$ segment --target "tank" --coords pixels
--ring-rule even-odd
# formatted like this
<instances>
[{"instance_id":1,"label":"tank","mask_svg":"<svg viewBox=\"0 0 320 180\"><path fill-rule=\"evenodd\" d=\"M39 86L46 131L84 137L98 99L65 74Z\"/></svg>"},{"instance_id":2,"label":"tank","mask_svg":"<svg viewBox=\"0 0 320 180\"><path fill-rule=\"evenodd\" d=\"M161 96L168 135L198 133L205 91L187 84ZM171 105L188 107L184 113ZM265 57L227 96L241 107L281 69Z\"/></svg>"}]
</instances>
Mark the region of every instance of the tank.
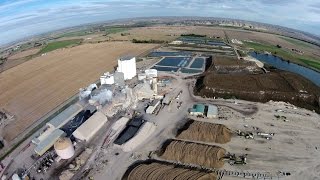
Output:
<instances>
[{"instance_id":1,"label":"tank","mask_svg":"<svg viewBox=\"0 0 320 180\"><path fill-rule=\"evenodd\" d=\"M54 148L58 156L62 158L60 159L68 159L72 157L75 153L74 147L70 139L65 137L61 138L59 138L54 145Z\"/></svg>"}]
</instances>

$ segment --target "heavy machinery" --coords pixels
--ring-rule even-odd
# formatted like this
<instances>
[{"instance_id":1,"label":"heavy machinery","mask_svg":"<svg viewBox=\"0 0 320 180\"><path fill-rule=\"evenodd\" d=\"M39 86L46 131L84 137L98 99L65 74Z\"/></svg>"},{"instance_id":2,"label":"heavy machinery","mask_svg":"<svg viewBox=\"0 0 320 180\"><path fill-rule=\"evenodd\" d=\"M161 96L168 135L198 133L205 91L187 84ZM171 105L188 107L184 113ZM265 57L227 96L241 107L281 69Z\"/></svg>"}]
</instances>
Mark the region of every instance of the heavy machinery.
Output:
<instances>
[{"instance_id":1,"label":"heavy machinery","mask_svg":"<svg viewBox=\"0 0 320 180\"><path fill-rule=\"evenodd\" d=\"M248 155L244 154L246 155L241 155L237 156L234 154L228 153L225 157L224 155L224 159L227 160L230 165L243 165L247 164L246 162L247 158L245 157Z\"/></svg>"}]
</instances>

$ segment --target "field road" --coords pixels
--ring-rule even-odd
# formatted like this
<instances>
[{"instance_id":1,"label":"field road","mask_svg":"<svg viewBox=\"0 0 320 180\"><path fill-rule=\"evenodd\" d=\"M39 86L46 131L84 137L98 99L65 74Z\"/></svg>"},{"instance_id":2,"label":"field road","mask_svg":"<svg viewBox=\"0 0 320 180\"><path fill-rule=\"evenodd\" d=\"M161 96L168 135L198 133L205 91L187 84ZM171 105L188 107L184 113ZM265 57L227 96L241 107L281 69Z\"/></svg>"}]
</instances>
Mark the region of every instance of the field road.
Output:
<instances>
[{"instance_id":1,"label":"field road","mask_svg":"<svg viewBox=\"0 0 320 180\"><path fill-rule=\"evenodd\" d=\"M23 132L31 125L38 120L44 115L69 98L77 92L79 88L84 87L98 79L100 75L104 72L112 70L117 63L117 57L125 55L138 55L156 46L156 44L135 44L128 42L105 42L107 43L90 44L86 44L72 48L57 50L29 61L5 71L0 74L0 107L15 115L16 119L13 123L9 124L2 133L6 142L10 142Z\"/></svg>"}]
</instances>

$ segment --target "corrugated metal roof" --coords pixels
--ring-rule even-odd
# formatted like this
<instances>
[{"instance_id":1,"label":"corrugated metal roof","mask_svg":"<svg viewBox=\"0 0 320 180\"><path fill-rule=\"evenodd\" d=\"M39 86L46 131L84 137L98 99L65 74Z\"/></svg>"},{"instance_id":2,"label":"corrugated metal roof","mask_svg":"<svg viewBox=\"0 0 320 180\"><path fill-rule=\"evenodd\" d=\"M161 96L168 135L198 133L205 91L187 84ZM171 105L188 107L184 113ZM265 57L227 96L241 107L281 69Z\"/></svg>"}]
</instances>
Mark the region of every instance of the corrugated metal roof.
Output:
<instances>
[{"instance_id":1,"label":"corrugated metal roof","mask_svg":"<svg viewBox=\"0 0 320 180\"><path fill-rule=\"evenodd\" d=\"M61 137L65 136L65 134L62 130L58 129L55 129L49 136L38 144L34 150L37 154L41 156L42 155L52 147L57 140Z\"/></svg>"},{"instance_id":2,"label":"corrugated metal roof","mask_svg":"<svg viewBox=\"0 0 320 180\"><path fill-rule=\"evenodd\" d=\"M78 113L83 109L79 104L76 104L72 105L67 108L55 117L50 121L47 123L48 125L56 128L60 128L61 127L65 124Z\"/></svg>"},{"instance_id":3,"label":"corrugated metal roof","mask_svg":"<svg viewBox=\"0 0 320 180\"><path fill-rule=\"evenodd\" d=\"M205 105L203 104L196 104L194 108L195 110L196 108L196 112L199 112L204 113L205 107Z\"/></svg>"},{"instance_id":4,"label":"corrugated metal roof","mask_svg":"<svg viewBox=\"0 0 320 180\"><path fill-rule=\"evenodd\" d=\"M207 115L218 115L218 110L217 106L211 105L209 105L208 108Z\"/></svg>"}]
</instances>

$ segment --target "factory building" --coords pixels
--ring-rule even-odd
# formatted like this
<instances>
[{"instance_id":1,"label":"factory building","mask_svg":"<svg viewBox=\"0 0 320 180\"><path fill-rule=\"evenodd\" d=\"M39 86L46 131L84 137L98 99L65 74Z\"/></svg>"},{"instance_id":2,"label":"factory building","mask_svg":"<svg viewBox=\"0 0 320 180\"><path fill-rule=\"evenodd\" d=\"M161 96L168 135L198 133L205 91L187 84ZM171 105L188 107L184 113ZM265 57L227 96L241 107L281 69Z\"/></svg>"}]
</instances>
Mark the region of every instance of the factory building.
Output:
<instances>
[{"instance_id":1,"label":"factory building","mask_svg":"<svg viewBox=\"0 0 320 180\"><path fill-rule=\"evenodd\" d=\"M102 128L104 124L108 121L106 116L104 114L99 111L94 114L85 122L77 129L74 131L72 135L77 139L83 141L90 141L97 132Z\"/></svg>"},{"instance_id":2,"label":"factory building","mask_svg":"<svg viewBox=\"0 0 320 180\"><path fill-rule=\"evenodd\" d=\"M121 86L125 86L124 75L124 73L120 72L116 72L118 71L114 72L114 81L116 85Z\"/></svg>"},{"instance_id":3,"label":"factory building","mask_svg":"<svg viewBox=\"0 0 320 180\"><path fill-rule=\"evenodd\" d=\"M50 149L59 138L62 137L66 136L67 135L63 131L59 129L55 129L52 133L48 135L48 137L42 141L35 147L34 151L40 156L41 156Z\"/></svg>"},{"instance_id":4,"label":"factory building","mask_svg":"<svg viewBox=\"0 0 320 180\"><path fill-rule=\"evenodd\" d=\"M216 118L218 115L218 110L217 106L211 105L209 105L208 108L207 113L207 117L210 118Z\"/></svg>"},{"instance_id":5,"label":"factory building","mask_svg":"<svg viewBox=\"0 0 320 180\"><path fill-rule=\"evenodd\" d=\"M127 57L122 57L118 59L118 67L117 71L120 72L122 72L124 75L124 80L128 80L134 78L132 77L136 76L136 58L131 56L125 56Z\"/></svg>"},{"instance_id":6,"label":"factory building","mask_svg":"<svg viewBox=\"0 0 320 180\"><path fill-rule=\"evenodd\" d=\"M105 73L103 74L105 75L100 76L100 81L101 85L106 84L111 85L115 83L114 79L114 75L109 73L109 72Z\"/></svg>"},{"instance_id":7,"label":"factory building","mask_svg":"<svg viewBox=\"0 0 320 180\"><path fill-rule=\"evenodd\" d=\"M146 113L149 114L155 113L154 112L156 108L157 108L160 103L160 100L154 100L150 106L148 106L147 110L146 108Z\"/></svg>"},{"instance_id":8,"label":"factory building","mask_svg":"<svg viewBox=\"0 0 320 180\"><path fill-rule=\"evenodd\" d=\"M46 127L44 131L37 137L32 140L32 143L36 144L36 145L40 143L40 142L44 140L53 132L57 129L62 127L66 124L75 116L80 112L84 109L83 108L82 106L78 104L76 104L69 106L69 107L56 116L46 124Z\"/></svg>"},{"instance_id":9,"label":"factory building","mask_svg":"<svg viewBox=\"0 0 320 180\"><path fill-rule=\"evenodd\" d=\"M156 69L148 69L146 70L145 71L146 77L149 78L155 78L159 75L156 74L158 74Z\"/></svg>"},{"instance_id":10,"label":"factory building","mask_svg":"<svg viewBox=\"0 0 320 180\"><path fill-rule=\"evenodd\" d=\"M58 156L62 159L68 159L72 157L75 153L75 150L73 145L70 139L71 138L61 137L54 143L54 148Z\"/></svg>"},{"instance_id":11,"label":"factory building","mask_svg":"<svg viewBox=\"0 0 320 180\"><path fill-rule=\"evenodd\" d=\"M203 104L197 104L193 106L194 107L190 109L189 114L193 116L197 116L200 115L200 116L204 115L205 109L205 105Z\"/></svg>"}]
</instances>

